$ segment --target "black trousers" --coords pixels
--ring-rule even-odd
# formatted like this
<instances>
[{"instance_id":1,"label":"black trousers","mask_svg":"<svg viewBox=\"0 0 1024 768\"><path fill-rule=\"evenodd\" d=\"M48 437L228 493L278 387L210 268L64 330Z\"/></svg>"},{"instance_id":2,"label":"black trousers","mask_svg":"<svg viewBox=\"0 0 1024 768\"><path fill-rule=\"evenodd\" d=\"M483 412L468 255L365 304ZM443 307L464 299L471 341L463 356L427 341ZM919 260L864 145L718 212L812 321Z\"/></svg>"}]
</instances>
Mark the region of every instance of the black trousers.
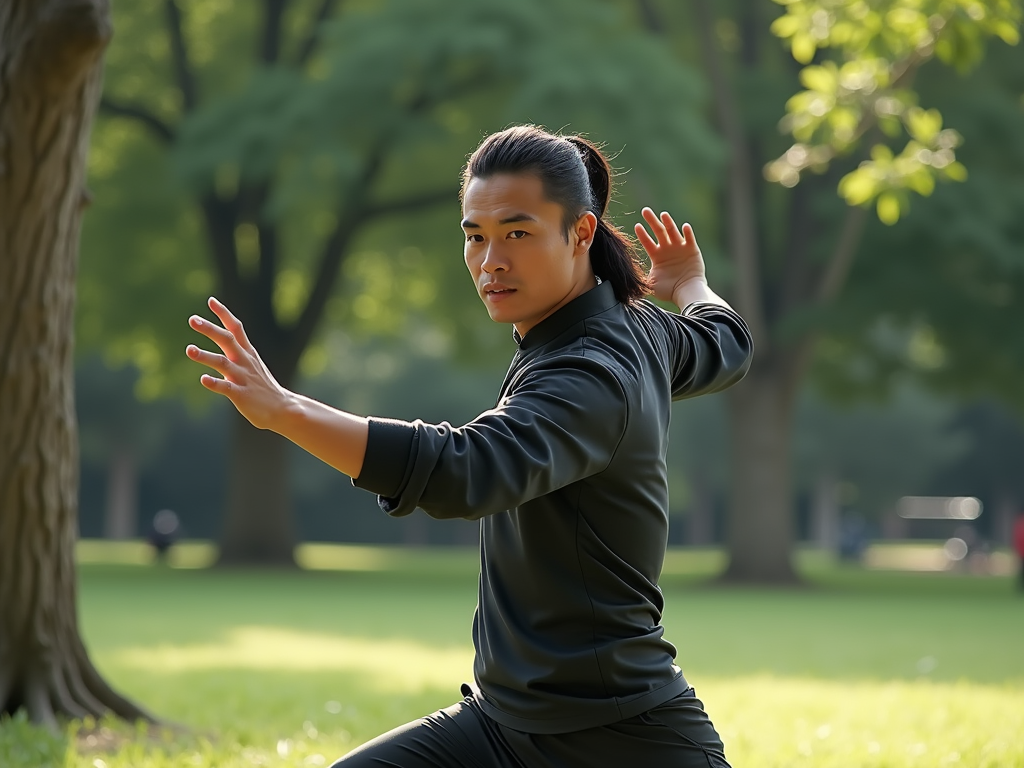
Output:
<instances>
[{"instance_id":1,"label":"black trousers","mask_svg":"<svg viewBox=\"0 0 1024 768\"><path fill-rule=\"evenodd\" d=\"M692 688L675 698L640 715L610 725L564 734L533 734L517 731L498 724L483 712L466 685L461 689L465 697L461 702L393 730L361 746L334 764L333 768L730 768L724 757L722 742Z\"/></svg>"}]
</instances>

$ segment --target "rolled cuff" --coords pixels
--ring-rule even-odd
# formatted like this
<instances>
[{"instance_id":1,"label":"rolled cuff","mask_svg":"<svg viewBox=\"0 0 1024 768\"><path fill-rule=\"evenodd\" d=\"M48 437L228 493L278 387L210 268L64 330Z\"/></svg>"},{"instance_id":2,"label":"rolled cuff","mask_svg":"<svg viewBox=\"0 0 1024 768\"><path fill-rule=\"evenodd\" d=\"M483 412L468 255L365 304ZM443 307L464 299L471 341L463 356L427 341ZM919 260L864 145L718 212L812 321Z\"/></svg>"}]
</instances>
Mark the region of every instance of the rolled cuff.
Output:
<instances>
[{"instance_id":1,"label":"rolled cuff","mask_svg":"<svg viewBox=\"0 0 1024 768\"><path fill-rule=\"evenodd\" d=\"M386 498L393 498L397 496L405 483L407 473L411 458L416 429L413 424L399 420L376 418L370 418L368 432L366 452L362 468L358 477L352 479L352 484L356 487L372 492Z\"/></svg>"}]
</instances>

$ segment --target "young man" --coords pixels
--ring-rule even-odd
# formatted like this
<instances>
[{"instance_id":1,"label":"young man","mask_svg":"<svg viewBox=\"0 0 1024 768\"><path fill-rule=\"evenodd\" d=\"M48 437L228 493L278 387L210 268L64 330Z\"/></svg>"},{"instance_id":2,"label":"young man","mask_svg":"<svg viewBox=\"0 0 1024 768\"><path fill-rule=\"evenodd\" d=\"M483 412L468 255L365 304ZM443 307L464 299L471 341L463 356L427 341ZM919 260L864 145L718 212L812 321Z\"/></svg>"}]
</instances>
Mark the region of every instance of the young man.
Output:
<instances>
[{"instance_id":1,"label":"young man","mask_svg":"<svg viewBox=\"0 0 1024 768\"><path fill-rule=\"evenodd\" d=\"M381 509L392 515L410 514L418 507L434 517L481 519L481 566L474 632L474 684L463 686L463 701L384 735L344 757L339 767L511 766L663 766L727 768L722 742L678 666L660 623L664 603L658 585L668 533L666 457L671 400L724 389L744 376L753 350L743 319L709 288L692 228L645 208L636 235L652 261L646 275L629 240L603 218L611 193L611 169L597 147L578 137L560 137L526 125L491 135L472 155L463 174L462 201L466 264L492 320L513 324L517 350L495 406L462 427L358 417L285 390L272 378L235 317L212 297L209 304L225 327L192 316L190 325L219 345L223 355L188 347L188 356L217 370L223 378L203 375L202 385L225 396L257 427L275 430L352 478L355 485L378 493ZM682 314L669 313L642 299L649 293L678 305Z\"/></svg>"}]
</instances>

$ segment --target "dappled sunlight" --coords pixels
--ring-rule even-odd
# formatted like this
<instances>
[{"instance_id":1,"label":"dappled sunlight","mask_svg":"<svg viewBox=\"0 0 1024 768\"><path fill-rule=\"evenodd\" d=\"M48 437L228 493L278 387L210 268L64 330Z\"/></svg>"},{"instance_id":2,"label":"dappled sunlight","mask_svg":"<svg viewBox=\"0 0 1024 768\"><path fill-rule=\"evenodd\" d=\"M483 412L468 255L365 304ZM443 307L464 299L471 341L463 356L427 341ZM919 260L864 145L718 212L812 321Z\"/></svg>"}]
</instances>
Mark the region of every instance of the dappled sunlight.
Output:
<instances>
[{"instance_id":1,"label":"dappled sunlight","mask_svg":"<svg viewBox=\"0 0 1024 768\"><path fill-rule=\"evenodd\" d=\"M113 666L170 674L186 671L218 669L275 671L309 671L354 673L366 678L366 687L377 692L416 692L434 688L449 687L456 691L458 683L471 678L473 652L470 646L432 646L412 640L379 640L300 631L286 628L262 626L243 626L228 630L220 641L194 644L168 644L123 648L108 655L108 662Z\"/></svg>"},{"instance_id":2,"label":"dappled sunlight","mask_svg":"<svg viewBox=\"0 0 1024 768\"><path fill-rule=\"evenodd\" d=\"M845 682L767 675L757 676L691 678L699 697L704 701L727 746L727 754L732 764L762 768L841 768L896 765L907 768L937 768L941 766L1024 766L1024 701L1024 687L963 683L903 682Z\"/></svg>"}]
</instances>

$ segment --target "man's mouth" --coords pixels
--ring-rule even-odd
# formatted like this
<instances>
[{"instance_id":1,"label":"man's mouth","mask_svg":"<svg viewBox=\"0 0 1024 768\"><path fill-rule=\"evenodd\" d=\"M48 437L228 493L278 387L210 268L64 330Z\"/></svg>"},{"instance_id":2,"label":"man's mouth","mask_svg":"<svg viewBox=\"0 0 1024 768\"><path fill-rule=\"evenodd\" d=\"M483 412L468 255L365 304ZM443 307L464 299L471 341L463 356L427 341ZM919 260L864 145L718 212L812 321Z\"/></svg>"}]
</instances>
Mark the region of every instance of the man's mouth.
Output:
<instances>
[{"instance_id":1,"label":"man's mouth","mask_svg":"<svg viewBox=\"0 0 1024 768\"><path fill-rule=\"evenodd\" d=\"M489 301L499 301L508 297L516 292L516 289L498 284L488 287L484 286L484 298Z\"/></svg>"}]
</instances>

